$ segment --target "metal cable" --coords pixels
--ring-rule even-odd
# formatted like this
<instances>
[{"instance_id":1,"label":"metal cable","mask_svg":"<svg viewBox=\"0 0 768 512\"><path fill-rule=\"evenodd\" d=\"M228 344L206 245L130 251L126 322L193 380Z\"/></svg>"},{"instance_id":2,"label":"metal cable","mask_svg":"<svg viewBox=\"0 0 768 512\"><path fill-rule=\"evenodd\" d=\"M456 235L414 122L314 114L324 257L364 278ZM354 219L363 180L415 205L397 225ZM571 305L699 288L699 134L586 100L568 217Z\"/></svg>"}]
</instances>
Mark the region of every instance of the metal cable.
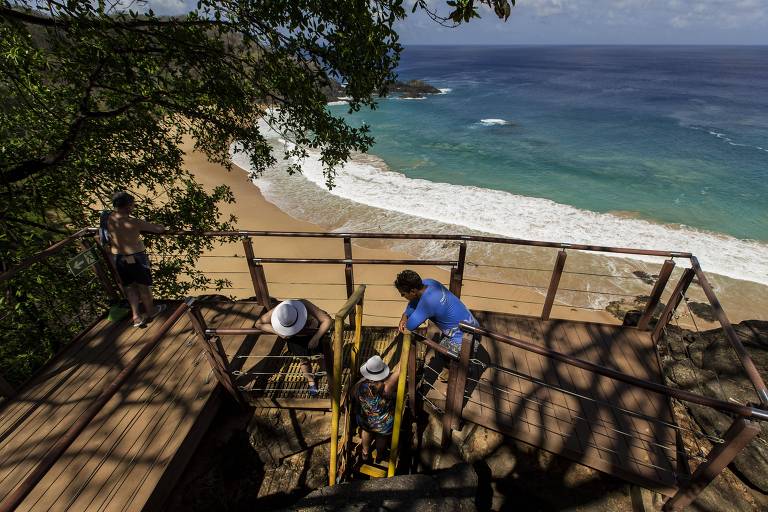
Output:
<instances>
[{"instance_id":1,"label":"metal cable","mask_svg":"<svg viewBox=\"0 0 768 512\"><path fill-rule=\"evenodd\" d=\"M478 267L496 268L507 269L520 270L531 271L548 272L552 272L552 269L531 268L523 267L508 266L498 265L484 264L471 261L465 261L465 264L468 265Z\"/></svg>"},{"instance_id":2,"label":"metal cable","mask_svg":"<svg viewBox=\"0 0 768 512\"><path fill-rule=\"evenodd\" d=\"M514 376L561 392L582 399L590 401L607 406L621 412L649 421L661 424L670 428L678 430L686 430L686 429L672 423L640 413L626 409L606 401L583 395L567 389L556 386L547 382L511 369L503 368L489 363L487 366L503 373L506 373ZM725 441L720 438L700 433L702 436L706 437L711 441L719 444ZM697 434L696 430L690 432ZM467 377L468 381L471 378Z\"/></svg>"},{"instance_id":3,"label":"metal cable","mask_svg":"<svg viewBox=\"0 0 768 512\"><path fill-rule=\"evenodd\" d=\"M574 419L584 421L590 425L590 432L592 428L593 421L597 420L602 428L613 431L619 434L632 439L638 436L647 436L651 438L640 438L640 440L650 445L659 447L666 450L673 451L678 454L682 455L691 456L687 452L678 450L676 446L664 444L654 436L649 436L641 432L625 432L613 427L604 418L600 417L591 420L581 416L567 406L566 407L558 406L561 408L567 409L569 413L576 413L571 418L570 423L574 424ZM516 392L521 399L529 401L545 408L548 406L552 409L551 417L558 421L563 421L557 415L550 394L550 402L542 402L522 395L522 392ZM490 385L490 381L484 380L478 380L467 377L468 380L481 384L489 383L488 387L507 394L512 395L509 390ZM644 447L627 443L638 448L646 449ZM658 423L670 426L660 419ZM469 399L470 395L465 395L465 398ZM496 409L492 409L497 412L503 412Z\"/></svg>"},{"instance_id":4,"label":"metal cable","mask_svg":"<svg viewBox=\"0 0 768 512\"><path fill-rule=\"evenodd\" d=\"M523 418L518 418L532 426L560 436L565 438L571 434L568 434L550 429L544 425L541 425ZM675 471L670 469L661 467L651 463L647 463L627 455L627 459L636 463L642 465L670 473L675 474ZM622 458L621 454L617 451L610 448L599 446L593 443L587 443L587 446L595 449L599 451L605 451L613 453L620 459ZM470 399L467 401L484 407L488 407L487 404L484 404L475 400Z\"/></svg>"},{"instance_id":5,"label":"metal cable","mask_svg":"<svg viewBox=\"0 0 768 512\"><path fill-rule=\"evenodd\" d=\"M502 281L495 281L470 278L465 278L463 278L463 282L474 282L494 284L522 287L538 289L547 289L549 286L541 286L510 282Z\"/></svg>"}]
</instances>

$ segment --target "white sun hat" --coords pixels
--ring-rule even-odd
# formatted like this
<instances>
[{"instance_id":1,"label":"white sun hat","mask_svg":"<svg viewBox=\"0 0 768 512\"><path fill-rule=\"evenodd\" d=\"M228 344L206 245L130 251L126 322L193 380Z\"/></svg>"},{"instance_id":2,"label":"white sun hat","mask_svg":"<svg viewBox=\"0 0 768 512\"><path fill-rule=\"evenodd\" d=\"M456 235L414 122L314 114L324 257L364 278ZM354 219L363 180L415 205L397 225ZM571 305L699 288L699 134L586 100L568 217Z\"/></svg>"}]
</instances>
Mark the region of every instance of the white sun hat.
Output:
<instances>
[{"instance_id":1,"label":"white sun hat","mask_svg":"<svg viewBox=\"0 0 768 512\"><path fill-rule=\"evenodd\" d=\"M374 355L360 367L361 374L367 379L373 381L380 381L387 378L390 374L390 370L386 363L382 359L379 355Z\"/></svg>"},{"instance_id":2,"label":"white sun hat","mask_svg":"<svg viewBox=\"0 0 768 512\"><path fill-rule=\"evenodd\" d=\"M307 310L302 301L293 299L282 301L273 311L271 317L271 324L275 332L279 335L285 337L290 337L300 332L306 323L307 317Z\"/></svg>"}]
</instances>

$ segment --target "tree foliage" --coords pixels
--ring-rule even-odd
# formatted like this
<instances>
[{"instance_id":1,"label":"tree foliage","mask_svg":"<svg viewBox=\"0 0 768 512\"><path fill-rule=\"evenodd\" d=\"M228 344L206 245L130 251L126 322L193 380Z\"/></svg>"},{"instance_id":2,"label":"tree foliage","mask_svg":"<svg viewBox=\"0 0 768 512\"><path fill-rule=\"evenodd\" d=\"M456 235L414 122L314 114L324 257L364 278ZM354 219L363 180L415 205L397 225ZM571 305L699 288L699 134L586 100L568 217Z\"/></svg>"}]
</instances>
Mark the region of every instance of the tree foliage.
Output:
<instances>
[{"instance_id":1,"label":"tree foliage","mask_svg":"<svg viewBox=\"0 0 768 512\"><path fill-rule=\"evenodd\" d=\"M175 229L220 230L232 228L236 218L221 218L220 204L233 201L232 193L225 185L206 191L182 165L181 142L189 140L212 161L229 168L232 142L249 154L253 171L257 176L280 158L303 157L310 148L320 152L328 186L332 186L337 167L355 151L366 151L373 142L366 126L354 128L329 113L323 91L332 81L345 83L350 110L372 107L394 79L401 49L394 24L406 16L402 0L201 0L187 14L166 18L153 13L150 3L140 3L141 12L119 7L124 4L85 0L0 0L0 197L0 269L5 269L65 234L93 224L115 190L130 189L137 198L137 215ZM217 285L195 268L196 258L211 245L207 238L181 237L149 240L149 245L159 258L155 263L158 290L162 296L181 296L193 288ZM75 317L88 297L77 291L63 271L29 269L29 282L47 286L56 303L67 304ZM45 305L23 279L1 284L0 314L27 308L23 321L44 316ZM477 12L472 0L449 2L454 22L468 21ZM264 121L291 143L277 156L262 132ZM495 7L499 17L509 16L501 0L477 1ZM6 347L27 342L2 338ZM56 344L34 335L50 351ZM288 172L300 172L299 164L291 164ZM425 1L413 4L426 9Z\"/></svg>"}]
</instances>

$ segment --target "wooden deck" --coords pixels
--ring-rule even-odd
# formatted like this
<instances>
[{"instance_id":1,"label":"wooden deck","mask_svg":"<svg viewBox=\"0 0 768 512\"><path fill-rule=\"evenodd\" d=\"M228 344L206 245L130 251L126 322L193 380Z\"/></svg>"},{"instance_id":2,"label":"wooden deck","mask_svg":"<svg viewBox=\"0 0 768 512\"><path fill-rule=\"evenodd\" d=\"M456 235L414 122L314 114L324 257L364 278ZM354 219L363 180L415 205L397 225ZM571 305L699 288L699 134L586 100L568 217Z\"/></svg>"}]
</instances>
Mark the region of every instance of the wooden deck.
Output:
<instances>
[{"instance_id":1,"label":"wooden deck","mask_svg":"<svg viewBox=\"0 0 768 512\"><path fill-rule=\"evenodd\" d=\"M490 364L483 370L478 366L468 382L463 418L596 469L668 494L675 490L678 459L674 422L668 400L664 397L489 339L484 339L475 358ZM513 337L651 381L663 382L656 352L648 332L632 328L556 320L543 321L535 318L476 311L476 316L483 328ZM427 368L424 376L434 383L426 398L437 405L444 403L446 385Z\"/></svg>"},{"instance_id":2,"label":"wooden deck","mask_svg":"<svg viewBox=\"0 0 768 512\"><path fill-rule=\"evenodd\" d=\"M179 320L20 505L19 510L158 510L216 411L221 397L198 339L186 315ZM669 494L675 488L678 457L671 410L667 399L486 338L474 360L485 362L485 369L470 373L463 418L597 469ZM115 324L101 319L59 355L13 400L0 408L0 499L8 496L103 390L158 331L169 312L145 329L133 329L127 320ZM662 382L656 351L647 332L631 328L480 312L475 314L483 327L652 381ZM268 356L286 356L284 343L274 336L222 336L222 343L237 377L236 383L252 401L270 406L303 401L328 407L327 396L310 400L296 360ZM264 308L256 302L200 302L202 312L209 327L228 328L251 327ZM375 351L389 361L398 360L399 345L393 328L365 327L357 366ZM445 386L431 369L429 360L424 375L432 385L426 398L438 406L444 399ZM350 330L345 330L345 368L349 367ZM345 369L347 386L353 373Z\"/></svg>"},{"instance_id":3,"label":"wooden deck","mask_svg":"<svg viewBox=\"0 0 768 512\"><path fill-rule=\"evenodd\" d=\"M104 511L158 509L216 412L220 398L210 367L186 315L179 320L20 505L18 510L95 510ZM10 494L55 443L144 345L149 341L169 315L169 310L144 329L133 328L127 320L117 323L101 320L52 361L19 395L0 410L0 500ZM264 307L254 302L203 302L200 307L209 325L217 327L251 327ZM223 339L224 346L234 353L245 343L242 336Z\"/></svg>"}]
</instances>

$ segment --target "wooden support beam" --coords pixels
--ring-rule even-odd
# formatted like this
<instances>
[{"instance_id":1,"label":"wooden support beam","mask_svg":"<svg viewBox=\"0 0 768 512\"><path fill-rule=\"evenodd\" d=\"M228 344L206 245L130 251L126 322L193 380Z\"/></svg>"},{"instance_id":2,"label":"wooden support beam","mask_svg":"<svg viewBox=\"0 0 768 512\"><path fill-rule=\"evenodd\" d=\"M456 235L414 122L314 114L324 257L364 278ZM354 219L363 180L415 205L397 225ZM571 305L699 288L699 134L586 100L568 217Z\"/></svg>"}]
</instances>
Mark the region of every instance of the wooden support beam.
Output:
<instances>
[{"instance_id":1,"label":"wooden support beam","mask_svg":"<svg viewBox=\"0 0 768 512\"><path fill-rule=\"evenodd\" d=\"M714 446L708 456L706 461L699 466L687 483L681 486L677 493L664 504L663 511L674 511L683 509L695 500L698 495L730 464L742 449L747 446L752 439L761 432L758 423L740 418L734 421L724 436L724 443Z\"/></svg>"},{"instance_id":2,"label":"wooden support beam","mask_svg":"<svg viewBox=\"0 0 768 512\"><path fill-rule=\"evenodd\" d=\"M269 294L267 283L262 264L256 262L253 247L253 243L251 237L245 237L243 240L244 251L254 290L256 296L258 301L267 308L271 308L271 300Z\"/></svg>"},{"instance_id":3,"label":"wooden support beam","mask_svg":"<svg viewBox=\"0 0 768 512\"><path fill-rule=\"evenodd\" d=\"M456 381L458 373L458 362L452 358L449 362L449 374L446 393L446 408L442 418L442 423L441 446L444 449L448 447L452 438L451 434L453 425L455 421L454 418L456 412L453 407L454 403L452 399L455 393L456 387Z\"/></svg>"},{"instance_id":4,"label":"wooden support beam","mask_svg":"<svg viewBox=\"0 0 768 512\"><path fill-rule=\"evenodd\" d=\"M451 268L451 272L450 291L459 298L461 295L463 280L463 276L465 268L466 252L467 247L466 242L461 242L459 245L459 253L456 265Z\"/></svg>"},{"instance_id":5,"label":"wooden support beam","mask_svg":"<svg viewBox=\"0 0 768 512\"><path fill-rule=\"evenodd\" d=\"M660 301L663 292L675 266L674 260L668 259L663 264L656 282L645 310L638 323L637 328L641 330L647 330L648 328L654 312Z\"/></svg>"},{"instance_id":6,"label":"wooden support beam","mask_svg":"<svg viewBox=\"0 0 768 512\"><path fill-rule=\"evenodd\" d=\"M446 411L443 417L443 427L442 444L443 448L447 447L448 442L451 438L451 430L458 430L461 426L461 420L466 388L466 384L470 361L475 339L475 335L464 334L458 360L451 359L449 365L449 377L446 395Z\"/></svg>"},{"instance_id":7,"label":"wooden support beam","mask_svg":"<svg viewBox=\"0 0 768 512\"><path fill-rule=\"evenodd\" d=\"M552 307L554 303L555 298L564 267L567 255L564 249L558 252L547 294L543 307L541 315L541 320L548 320L550 316Z\"/></svg>"},{"instance_id":8,"label":"wooden support beam","mask_svg":"<svg viewBox=\"0 0 768 512\"><path fill-rule=\"evenodd\" d=\"M660 316L652 334L652 340L657 343L661 336L663 330L671 320L673 315L683 298L695 275L694 270L689 268L684 270L683 274L677 284L668 302Z\"/></svg>"},{"instance_id":9,"label":"wooden support beam","mask_svg":"<svg viewBox=\"0 0 768 512\"><path fill-rule=\"evenodd\" d=\"M474 348L475 341L479 340L479 336L464 333L457 368L457 374L454 391L452 399L453 401L452 408L454 412L452 428L457 431L461 426L461 419L465 396L467 378L469 371L470 361Z\"/></svg>"},{"instance_id":10,"label":"wooden support beam","mask_svg":"<svg viewBox=\"0 0 768 512\"><path fill-rule=\"evenodd\" d=\"M343 238L344 248L344 258L350 262L345 263L345 277L347 297L348 299L354 292L354 282L352 257L352 249L351 238L347 237Z\"/></svg>"},{"instance_id":11,"label":"wooden support beam","mask_svg":"<svg viewBox=\"0 0 768 512\"><path fill-rule=\"evenodd\" d=\"M332 368L332 375L329 375L328 379L331 397L331 407L332 411L330 435L331 445L330 453L329 482L329 486L335 485L338 471L338 451L341 390L342 354L343 346L343 321L344 315L337 314L335 321L335 326L333 336L332 366L328 366L326 361L327 368Z\"/></svg>"},{"instance_id":12,"label":"wooden support beam","mask_svg":"<svg viewBox=\"0 0 768 512\"><path fill-rule=\"evenodd\" d=\"M198 307L192 301L188 313L193 328L197 334L213 372L219 382L222 386L233 398L239 405L245 406L246 402L236 385L229 370L229 362L220 340L217 336L210 336L206 334L206 323Z\"/></svg>"},{"instance_id":13,"label":"wooden support beam","mask_svg":"<svg viewBox=\"0 0 768 512\"><path fill-rule=\"evenodd\" d=\"M112 280L106 275L109 270L105 271L98 260L91 267L104 288L107 295L111 301L118 301L120 297L116 290ZM98 247L88 244L84 239L80 239L80 246L85 250L90 250L100 252ZM102 256L102 263L104 260Z\"/></svg>"},{"instance_id":14,"label":"wooden support beam","mask_svg":"<svg viewBox=\"0 0 768 512\"><path fill-rule=\"evenodd\" d=\"M409 352L408 365L407 372L408 370L408 386L409 406L413 418L418 417L417 404L422 402L417 400L417 387L416 389L417 381L416 377L417 355L417 345L412 341L412 345Z\"/></svg>"},{"instance_id":15,"label":"wooden support beam","mask_svg":"<svg viewBox=\"0 0 768 512\"><path fill-rule=\"evenodd\" d=\"M111 277L113 282L116 283L118 289L123 297L127 297L125 290L114 263L114 259L108 251L98 243L96 245L97 250L100 254L104 265Z\"/></svg>"}]
</instances>

